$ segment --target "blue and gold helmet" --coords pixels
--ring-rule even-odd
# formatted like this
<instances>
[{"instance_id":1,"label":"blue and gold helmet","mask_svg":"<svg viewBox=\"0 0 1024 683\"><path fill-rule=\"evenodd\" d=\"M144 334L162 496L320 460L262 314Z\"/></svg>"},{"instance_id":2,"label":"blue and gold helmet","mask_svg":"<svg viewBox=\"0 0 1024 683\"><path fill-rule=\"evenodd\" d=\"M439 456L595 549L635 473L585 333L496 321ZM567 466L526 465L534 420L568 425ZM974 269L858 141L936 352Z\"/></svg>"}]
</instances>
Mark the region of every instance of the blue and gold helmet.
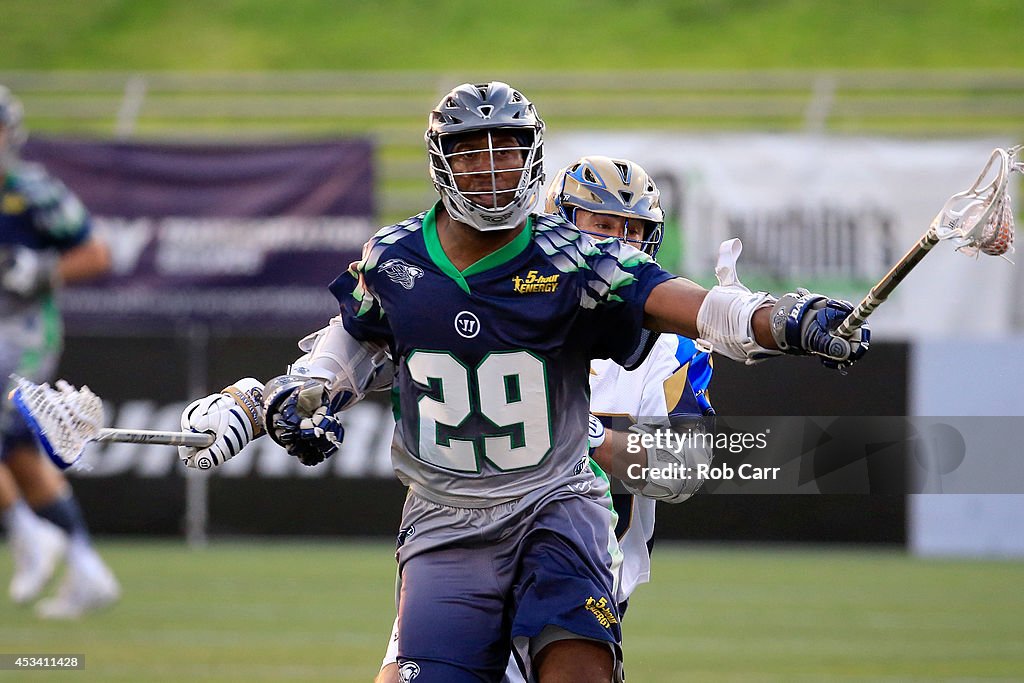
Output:
<instances>
[{"instance_id":1,"label":"blue and gold helmet","mask_svg":"<svg viewBox=\"0 0 1024 683\"><path fill-rule=\"evenodd\" d=\"M582 209L598 214L605 214L623 217L628 221L639 220L645 223L642 240L621 239L653 257L660 247L664 232L664 213L660 204L660 193L652 178L640 165L628 160L595 155L583 157L557 173L548 191L545 212L559 214L575 224L575 210Z\"/></svg>"}]
</instances>

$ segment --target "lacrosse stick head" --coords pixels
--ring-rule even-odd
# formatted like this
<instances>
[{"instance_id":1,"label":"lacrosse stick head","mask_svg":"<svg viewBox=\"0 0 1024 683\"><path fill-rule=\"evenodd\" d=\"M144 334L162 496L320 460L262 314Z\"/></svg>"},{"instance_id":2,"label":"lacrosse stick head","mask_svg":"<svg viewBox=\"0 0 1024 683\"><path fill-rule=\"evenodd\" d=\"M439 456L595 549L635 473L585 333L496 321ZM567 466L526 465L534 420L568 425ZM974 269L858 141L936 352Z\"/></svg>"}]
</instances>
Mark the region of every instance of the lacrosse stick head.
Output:
<instances>
[{"instance_id":1,"label":"lacrosse stick head","mask_svg":"<svg viewBox=\"0 0 1024 683\"><path fill-rule=\"evenodd\" d=\"M38 385L22 377L12 376L15 385L9 397L39 441L44 451L58 468L66 469L79 460L87 443L98 435L104 420L102 402L87 386L77 389L62 380L58 381L55 389L46 384Z\"/></svg>"},{"instance_id":2,"label":"lacrosse stick head","mask_svg":"<svg viewBox=\"0 0 1024 683\"><path fill-rule=\"evenodd\" d=\"M995 256L1003 256L1014 251L1014 218L1009 191L1010 177L1013 171L1024 172L1024 165L1019 158L1024 146L1017 146L1009 149L998 148L994 150L981 174L970 188L951 197L937 216L933 224L937 237L942 240L953 239L958 251L975 257L980 253Z\"/></svg>"}]
</instances>

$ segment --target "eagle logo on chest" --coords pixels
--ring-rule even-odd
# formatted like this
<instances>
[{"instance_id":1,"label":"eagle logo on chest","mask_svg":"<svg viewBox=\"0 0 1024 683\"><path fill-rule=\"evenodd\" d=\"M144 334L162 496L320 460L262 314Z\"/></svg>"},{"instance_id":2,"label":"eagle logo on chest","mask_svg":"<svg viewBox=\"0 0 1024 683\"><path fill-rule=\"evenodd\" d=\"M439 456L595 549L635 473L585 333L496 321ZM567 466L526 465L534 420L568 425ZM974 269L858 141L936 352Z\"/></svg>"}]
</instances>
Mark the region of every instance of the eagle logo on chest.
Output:
<instances>
[{"instance_id":1,"label":"eagle logo on chest","mask_svg":"<svg viewBox=\"0 0 1024 683\"><path fill-rule=\"evenodd\" d=\"M416 280L424 275L424 270L417 266L409 264L401 259L391 259L380 265L380 271L384 273L390 280L398 284L407 290L411 290L414 286Z\"/></svg>"}]
</instances>

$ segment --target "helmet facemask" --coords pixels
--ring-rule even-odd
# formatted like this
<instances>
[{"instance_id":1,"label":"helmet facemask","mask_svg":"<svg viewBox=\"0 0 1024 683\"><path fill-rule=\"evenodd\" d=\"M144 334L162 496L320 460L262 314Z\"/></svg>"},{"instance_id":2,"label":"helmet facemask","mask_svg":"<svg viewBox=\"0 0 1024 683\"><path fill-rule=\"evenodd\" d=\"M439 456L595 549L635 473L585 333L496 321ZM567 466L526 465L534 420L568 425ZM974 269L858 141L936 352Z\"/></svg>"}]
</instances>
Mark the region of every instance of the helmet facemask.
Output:
<instances>
[{"instance_id":1,"label":"helmet facemask","mask_svg":"<svg viewBox=\"0 0 1024 683\"><path fill-rule=\"evenodd\" d=\"M447 211L453 219L481 231L506 230L519 226L538 203L543 182L543 122L537 117L532 103L505 83L493 82L485 85L461 85L443 98L432 113L426 135L431 177Z\"/></svg>"}]
</instances>

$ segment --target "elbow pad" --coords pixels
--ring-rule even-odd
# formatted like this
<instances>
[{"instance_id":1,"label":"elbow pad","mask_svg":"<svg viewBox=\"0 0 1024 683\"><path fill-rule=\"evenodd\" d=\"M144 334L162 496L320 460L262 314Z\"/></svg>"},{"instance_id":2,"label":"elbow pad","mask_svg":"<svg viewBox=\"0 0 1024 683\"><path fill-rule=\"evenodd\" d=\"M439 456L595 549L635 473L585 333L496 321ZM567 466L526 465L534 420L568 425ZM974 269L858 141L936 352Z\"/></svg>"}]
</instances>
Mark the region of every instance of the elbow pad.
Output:
<instances>
[{"instance_id":1,"label":"elbow pad","mask_svg":"<svg viewBox=\"0 0 1024 683\"><path fill-rule=\"evenodd\" d=\"M333 404L341 410L347 409L364 398L368 392L390 388L394 375L394 366L388 355L387 345L380 343L358 341L346 331L339 316L335 316L327 326L301 340L298 347L306 353L296 360L289 368L288 374L318 379L324 382Z\"/></svg>"}]
</instances>

